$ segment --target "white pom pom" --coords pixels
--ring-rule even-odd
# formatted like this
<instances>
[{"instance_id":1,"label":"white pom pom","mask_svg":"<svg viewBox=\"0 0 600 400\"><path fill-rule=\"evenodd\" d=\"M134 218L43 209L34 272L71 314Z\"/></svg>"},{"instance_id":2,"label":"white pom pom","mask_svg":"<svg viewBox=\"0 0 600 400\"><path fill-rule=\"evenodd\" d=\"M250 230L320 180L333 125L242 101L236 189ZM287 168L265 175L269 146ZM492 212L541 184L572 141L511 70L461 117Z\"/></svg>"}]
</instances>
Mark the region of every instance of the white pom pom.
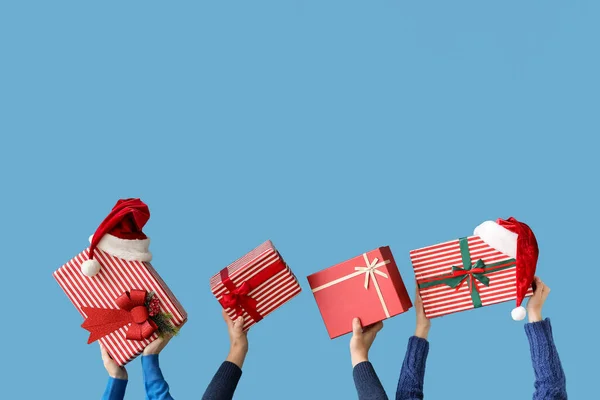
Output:
<instances>
[{"instance_id":1,"label":"white pom pom","mask_svg":"<svg viewBox=\"0 0 600 400\"><path fill-rule=\"evenodd\" d=\"M101 267L100 263L93 259L91 260L87 260L82 263L81 270L83 274L89 277L93 277L94 276L100 271Z\"/></svg>"},{"instance_id":2,"label":"white pom pom","mask_svg":"<svg viewBox=\"0 0 600 400\"><path fill-rule=\"evenodd\" d=\"M526 310L524 307L520 306L518 307L513 309L511 312L512 319L516 321L520 321L523 320L526 316Z\"/></svg>"}]
</instances>

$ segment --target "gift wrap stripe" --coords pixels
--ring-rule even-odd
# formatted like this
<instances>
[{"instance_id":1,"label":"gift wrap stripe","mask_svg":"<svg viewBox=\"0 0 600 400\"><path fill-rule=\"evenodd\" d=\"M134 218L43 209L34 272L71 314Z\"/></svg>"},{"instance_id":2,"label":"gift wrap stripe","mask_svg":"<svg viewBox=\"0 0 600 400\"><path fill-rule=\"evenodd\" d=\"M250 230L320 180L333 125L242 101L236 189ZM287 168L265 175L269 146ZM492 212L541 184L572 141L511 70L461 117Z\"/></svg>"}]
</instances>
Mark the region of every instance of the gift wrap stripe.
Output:
<instances>
[{"instance_id":1,"label":"gift wrap stripe","mask_svg":"<svg viewBox=\"0 0 600 400\"><path fill-rule=\"evenodd\" d=\"M452 273L452 266L463 266L458 239L448 242L412 251L410 255L417 281ZM425 312L428 318L437 317L474 308L468 285L465 281L458 290L442 284L420 290ZM490 280L490 286L486 286L475 280L482 302L483 306L514 300L516 296L516 286L515 281L516 267L485 274ZM490 247L477 236L471 236L468 240L472 263L481 258L487 264L510 259L508 256ZM531 296L533 292L530 288L526 296Z\"/></svg>"},{"instance_id":2,"label":"gift wrap stripe","mask_svg":"<svg viewBox=\"0 0 600 400\"><path fill-rule=\"evenodd\" d=\"M264 257L266 253L272 253L277 251L271 241L267 241L256 248L235 261L227 266L228 271L230 276L238 270L246 265L252 263L256 263L260 259ZM215 274L210 280L211 287L221 283L220 274Z\"/></svg>"},{"instance_id":3,"label":"gift wrap stripe","mask_svg":"<svg viewBox=\"0 0 600 400\"><path fill-rule=\"evenodd\" d=\"M172 323L179 327L188 317L182 307L156 272L150 263L123 260L98 250L94 253L95 257L102 265L100 272L93 278L86 277L81 272L81 264L89 258L87 249L54 272L54 277L83 317L88 317L80 308L85 306L90 307L118 309L115 299L124 292L133 289L143 289L149 291L154 291L161 301L161 311L173 314ZM124 365L142 353L144 348L158 337L156 333L149 339L138 341L127 340L125 326L99 340L107 349L111 355L119 365Z\"/></svg>"},{"instance_id":4,"label":"gift wrap stripe","mask_svg":"<svg viewBox=\"0 0 600 400\"><path fill-rule=\"evenodd\" d=\"M286 268L249 293L249 296L257 300L257 312L264 317L282 305L301 292L301 288L296 278L286 264ZM281 258L270 241L268 241L243 257L231 264L227 267L230 279L237 286L260 271L277 262L282 262ZM222 284L220 274L216 274L211 279L211 291L220 302L224 294L228 292L227 288ZM248 313L244 311L244 330L249 329L255 322ZM232 319L236 317L235 309L229 308L225 310Z\"/></svg>"}]
</instances>

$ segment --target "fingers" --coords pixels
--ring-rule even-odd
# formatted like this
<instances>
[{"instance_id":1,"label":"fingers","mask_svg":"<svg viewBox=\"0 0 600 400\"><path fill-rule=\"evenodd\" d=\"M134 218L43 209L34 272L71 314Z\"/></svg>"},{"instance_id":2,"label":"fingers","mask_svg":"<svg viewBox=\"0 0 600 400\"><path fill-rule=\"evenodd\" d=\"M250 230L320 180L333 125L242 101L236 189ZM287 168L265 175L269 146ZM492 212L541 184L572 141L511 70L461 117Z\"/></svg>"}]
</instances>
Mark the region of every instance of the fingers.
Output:
<instances>
[{"instance_id":1,"label":"fingers","mask_svg":"<svg viewBox=\"0 0 600 400\"><path fill-rule=\"evenodd\" d=\"M542 294L543 298L544 302L550 293L551 291L551 289L547 285L544 285L544 290Z\"/></svg>"},{"instance_id":2,"label":"fingers","mask_svg":"<svg viewBox=\"0 0 600 400\"><path fill-rule=\"evenodd\" d=\"M419 289L418 284L416 285L415 296L415 310L418 312L423 312L423 304Z\"/></svg>"},{"instance_id":3,"label":"fingers","mask_svg":"<svg viewBox=\"0 0 600 400\"><path fill-rule=\"evenodd\" d=\"M352 327L353 335L356 336L360 337L363 333L363 328L361 322L359 318L354 318L352 322Z\"/></svg>"},{"instance_id":4,"label":"fingers","mask_svg":"<svg viewBox=\"0 0 600 400\"><path fill-rule=\"evenodd\" d=\"M549 294L551 290L538 276L535 276L534 279L535 289L534 296L539 298L545 301Z\"/></svg>"},{"instance_id":5,"label":"fingers","mask_svg":"<svg viewBox=\"0 0 600 400\"><path fill-rule=\"evenodd\" d=\"M108 353L103 345L100 342L100 347L101 355L103 360L106 361L110 358L109 357Z\"/></svg>"},{"instance_id":6,"label":"fingers","mask_svg":"<svg viewBox=\"0 0 600 400\"><path fill-rule=\"evenodd\" d=\"M542 297L545 290L547 289L543 281L537 276L534 277L535 289L534 296Z\"/></svg>"},{"instance_id":7,"label":"fingers","mask_svg":"<svg viewBox=\"0 0 600 400\"><path fill-rule=\"evenodd\" d=\"M225 309L223 309L222 312L223 318L229 328L233 327L234 324L232 320L228 314L227 313Z\"/></svg>"},{"instance_id":8,"label":"fingers","mask_svg":"<svg viewBox=\"0 0 600 400\"><path fill-rule=\"evenodd\" d=\"M166 334L162 336L159 336L155 341L157 347L162 349L163 348L165 347L172 338L174 336L170 335L166 335Z\"/></svg>"},{"instance_id":9,"label":"fingers","mask_svg":"<svg viewBox=\"0 0 600 400\"><path fill-rule=\"evenodd\" d=\"M369 331L375 334L379 332L383 327L383 321L380 321L368 327Z\"/></svg>"},{"instance_id":10,"label":"fingers","mask_svg":"<svg viewBox=\"0 0 600 400\"><path fill-rule=\"evenodd\" d=\"M244 320L243 316L239 316L233 323L233 328L235 332L240 333L243 331L244 321Z\"/></svg>"},{"instance_id":11,"label":"fingers","mask_svg":"<svg viewBox=\"0 0 600 400\"><path fill-rule=\"evenodd\" d=\"M383 323L384 322L380 321L376 323L363 328L363 335L369 335L374 337L383 327Z\"/></svg>"}]
</instances>

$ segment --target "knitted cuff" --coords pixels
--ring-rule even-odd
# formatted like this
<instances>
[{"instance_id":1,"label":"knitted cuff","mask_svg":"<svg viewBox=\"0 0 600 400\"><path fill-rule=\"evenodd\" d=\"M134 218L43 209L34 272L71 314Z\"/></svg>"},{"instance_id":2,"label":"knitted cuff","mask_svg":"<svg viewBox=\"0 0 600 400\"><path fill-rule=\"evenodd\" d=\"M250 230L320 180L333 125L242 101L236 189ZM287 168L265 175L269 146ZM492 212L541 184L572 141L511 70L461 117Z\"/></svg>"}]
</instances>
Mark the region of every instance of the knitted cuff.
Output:
<instances>
[{"instance_id":1,"label":"knitted cuff","mask_svg":"<svg viewBox=\"0 0 600 400\"><path fill-rule=\"evenodd\" d=\"M153 382L159 380L164 380L159 364L158 354L153 355L143 356L141 357L144 380L144 382L148 383Z\"/></svg>"},{"instance_id":2,"label":"knitted cuff","mask_svg":"<svg viewBox=\"0 0 600 400\"><path fill-rule=\"evenodd\" d=\"M375 379L378 380L376 373L372 365L369 361L364 361L355 365L353 369L353 376L355 381L366 381Z\"/></svg>"},{"instance_id":3,"label":"knitted cuff","mask_svg":"<svg viewBox=\"0 0 600 400\"><path fill-rule=\"evenodd\" d=\"M405 361L415 369L415 370L424 371L428 354L429 348L429 342L425 339L414 336L409 338L405 359Z\"/></svg>"},{"instance_id":4,"label":"knitted cuff","mask_svg":"<svg viewBox=\"0 0 600 400\"><path fill-rule=\"evenodd\" d=\"M228 361L224 361L215 375L223 379L228 381L233 380L238 381L242 374L242 370L235 364Z\"/></svg>"}]
</instances>

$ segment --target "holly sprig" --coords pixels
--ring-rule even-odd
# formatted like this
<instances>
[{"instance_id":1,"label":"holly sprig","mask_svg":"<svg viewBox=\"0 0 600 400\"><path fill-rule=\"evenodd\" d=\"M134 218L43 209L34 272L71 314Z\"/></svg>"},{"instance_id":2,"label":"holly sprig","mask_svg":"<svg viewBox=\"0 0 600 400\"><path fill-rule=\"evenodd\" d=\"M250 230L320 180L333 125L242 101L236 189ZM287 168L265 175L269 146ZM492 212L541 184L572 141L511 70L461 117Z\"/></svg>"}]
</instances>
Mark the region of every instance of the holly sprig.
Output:
<instances>
[{"instance_id":1,"label":"holly sprig","mask_svg":"<svg viewBox=\"0 0 600 400\"><path fill-rule=\"evenodd\" d=\"M149 311L149 317L155 322L158 327L158 333L160 337L169 336L174 336L178 334L179 328L174 326L171 321L173 317L173 315L169 313L161 312L160 309L160 301L154 292L152 291L147 293L145 304L146 307Z\"/></svg>"}]
</instances>

